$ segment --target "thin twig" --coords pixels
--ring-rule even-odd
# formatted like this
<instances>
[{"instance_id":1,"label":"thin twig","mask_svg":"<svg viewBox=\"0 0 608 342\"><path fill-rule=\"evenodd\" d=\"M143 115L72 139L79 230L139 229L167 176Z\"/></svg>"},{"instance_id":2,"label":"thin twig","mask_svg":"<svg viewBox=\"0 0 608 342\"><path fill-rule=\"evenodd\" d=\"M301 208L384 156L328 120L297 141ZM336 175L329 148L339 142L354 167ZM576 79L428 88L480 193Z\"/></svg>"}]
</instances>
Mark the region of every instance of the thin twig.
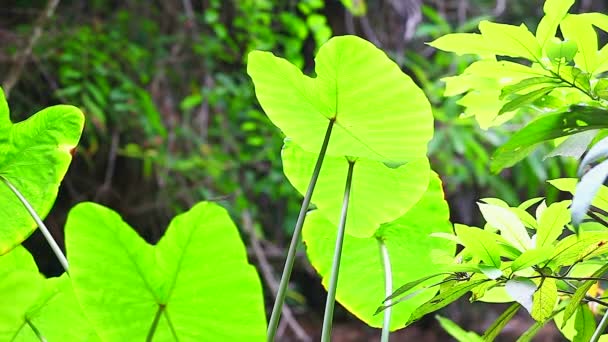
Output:
<instances>
[{"instance_id":1,"label":"thin twig","mask_svg":"<svg viewBox=\"0 0 608 342\"><path fill-rule=\"evenodd\" d=\"M61 0L49 0L49 1L37 20L31 36L24 50L20 53L15 55L15 66L10 71L7 77L3 83L3 87L6 98L8 98L11 90L18 81L22 72L24 66L31 54L34 46L42 35L42 29L45 24L53 15L60 1Z\"/></svg>"},{"instance_id":2,"label":"thin twig","mask_svg":"<svg viewBox=\"0 0 608 342\"><path fill-rule=\"evenodd\" d=\"M275 297L279 289L279 285L274 275L274 271L268 260L257 236L253 228L253 224L251 214L248 210L244 210L241 215L242 219L242 225L245 232L249 234L251 247L259 263L259 266L262 276L269 287L274 297ZM312 341L312 339L299 324L295 318L291 310L287 305L283 305L282 309L283 313L284 321L294 333L299 341ZM281 327L279 327L279 334L281 331Z\"/></svg>"}]
</instances>

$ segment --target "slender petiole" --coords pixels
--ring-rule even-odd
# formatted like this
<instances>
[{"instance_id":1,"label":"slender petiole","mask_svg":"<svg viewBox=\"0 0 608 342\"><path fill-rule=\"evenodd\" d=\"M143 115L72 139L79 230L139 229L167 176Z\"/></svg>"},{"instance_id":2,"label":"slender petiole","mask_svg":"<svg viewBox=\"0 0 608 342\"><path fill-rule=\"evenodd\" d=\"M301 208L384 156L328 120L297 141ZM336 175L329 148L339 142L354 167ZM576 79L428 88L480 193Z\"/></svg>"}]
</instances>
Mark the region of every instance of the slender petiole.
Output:
<instances>
[{"instance_id":1,"label":"slender petiole","mask_svg":"<svg viewBox=\"0 0 608 342\"><path fill-rule=\"evenodd\" d=\"M355 162L353 161L349 161L349 165L345 188L340 220L338 228L334 253L328 288L328 293L326 303L323 323L321 341L324 342L330 342L333 317L340 262L346 225L346 220L351 188L352 179Z\"/></svg>"},{"instance_id":2,"label":"slender petiole","mask_svg":"<svg viewBox=\"0 0 608 342\"><path fill-rule=\"evenodd\" d=\"M392 271L389 252L386 246L382 240L378 240L381 254L385 278L385 298L387 298L391 295L393 291L392 278ZM389 342L390 329L390 325L392 312L392 305L391 307L392 300L387 300L385 303L388 307L384 312L381 338L381 342Z\"/></svg>"},{"instance_id":3,"label":"slender petiole","mask_svg":"<svg viewBox=\"0 0 608 342\"><path fill-rule=\"evenodd\" d=\"M267 332L267 341L273 342L278 326L282 309L285 299L286 292L295 259L295 256L304 221L321 168L327 149L332 130L334 124L334 120L330 120L325 135L307 190L305 194L289 247L285 264L274 304Z\"/></svg>"},{"instance_id":4,"label":"slender petiole","mask_svg":"<svg viewBox=\"0 0 608 342\"><path fill-rule=\"evenodd\" d=\"M50 232L34 209L24 196L20 192L17 188L4 177L0 175L0 178L11 190L14 193L24 206L36 223L56 256L67 274L68 272L68 263L67 259L61 250L59 246L50 233Z\"/></svg>"},{"instance_id":5,"label":"slender petiole","mask_svg":"<svg viewBox=\"0 0 608 342\"><path fill-rule=\"evenodd\" d=\"M165 305L160 304L158 308L153 321L146 338L146 342L150 342L152 341L159 322L161 316L165 308Z\"/></svg>"},{"instance_id":6,"label":"slender petiole","mask_svg":"<svg viewBox=\"0 0 608 342\"><path fill-rule=\"evenodd\" d=\"M606 311L603 316L599 324L593 334L590 340L590 342L596 342L598 341L608 325L608 311Z\"/></svg>"},{"instance_id":7,"label":"slender petiole","mask_svg":"<svg viewBox=\"0 0 608 342\"><path fill-rule=\"evenodd\" d=\"M45 338L34 324L28 319L26 319L26 322L31 329L38 338L40 342L47 342L46 338Z\"/></svg>"}]
</instances>

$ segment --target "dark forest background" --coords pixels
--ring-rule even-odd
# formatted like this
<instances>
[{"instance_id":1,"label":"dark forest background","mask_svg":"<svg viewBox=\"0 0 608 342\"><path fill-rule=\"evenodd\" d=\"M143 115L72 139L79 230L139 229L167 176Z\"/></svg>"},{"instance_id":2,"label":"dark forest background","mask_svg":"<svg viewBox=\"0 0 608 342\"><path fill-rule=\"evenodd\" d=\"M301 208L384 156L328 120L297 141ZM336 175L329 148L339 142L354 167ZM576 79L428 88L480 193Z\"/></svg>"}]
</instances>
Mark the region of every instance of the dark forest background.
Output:
<instances>
[{"instance_id":1,"label":"dark forest background","mask_svg":"<svg viewBox=\"0 0 608 342\"><path fill-rule=\"evenodd\" d=\"M484 131L470 118L460 118L461 108L456 104L457 98L444 98L441 78L461 71L474 59L440 52L424 44L446 33L475 31L478 21L486 19L507 23L526 23L532 30L542 15L542 1L432 0L158 0L154 1L64 0L0 0L0 80L9 100L14 121L22 120L45 106L61 103L78 105L88 118L84 133L54 208L46 220L57 240L63 241L63 225L69 208L80 201L95 201L115 209L150 242L158 241L171 218L201 200L216 201L227 207L240 228L252 262L260 269L270 307L301 199L282 174L280 158L282 136L261 111L246 72L246 54L255 48L272 51L311 72L316 49L332 35L357 34L382 48L423 88L434 107L436 133L429 150L433 168L441 175L454 221L472 225L479 221L475 201L484 197L498 197L512 204L537 196L557 197L557 193L546 193L545 180L574 173L575 163L554 158L542 161L542 149L513 168L495 176L488 171L489 156L520 123ZM325 294L316 274L306 260L303 246L294 273L288 300L296 321L281 326L280 334L285 341L317 338ZM449 306L444 313L467 329L483 331L504 307L464 302ZM339 309L334 330L336 341L371 341L380 334ZM431 316L392 337L396 340L440 341L448 339ZM25 242L46 275L58 275L62 270L38 231ZM577 1L573 12L606 11L607 1ZM519 336L532 321L523 315L509 324L510 336ZM560 340L550 326L539 336L540 340Z\"/></svg>"}]
</instances>

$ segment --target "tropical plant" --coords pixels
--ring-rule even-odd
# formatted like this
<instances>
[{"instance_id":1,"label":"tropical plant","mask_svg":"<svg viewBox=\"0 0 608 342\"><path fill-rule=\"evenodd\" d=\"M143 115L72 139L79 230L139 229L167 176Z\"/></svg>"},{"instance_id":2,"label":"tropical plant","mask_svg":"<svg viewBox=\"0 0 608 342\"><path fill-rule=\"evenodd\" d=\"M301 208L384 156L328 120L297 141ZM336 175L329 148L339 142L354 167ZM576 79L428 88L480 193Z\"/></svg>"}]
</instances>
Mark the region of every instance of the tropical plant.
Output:
<instances>
[{"instance_id":1,"label":"tropical plant","mask_svg":"<svg viewBox=\"0 0 608 342\"><path fill-rule=\"evenodd\" d=\"M383 281L387 295L391 291L393 279L404 279L424 273L425 269L409 267L406 273L397 270L399 262L391 262L396 255L419 249L418 242L403 237L422 215L414 209L419 205L423 212L436 202L443 203L438 181L433 180L430 187L431 174L426 156L426 146L432 134L432 118L429 104L421 90L381 51L369 43L355 36L334 37L320 49L315 60L316 78L305 76L292 64L267 52L251 52L248 61L248 71L254 82L258 100L269 117L287 136L282 153L284 173L304 198L289 250L268 330L267 340L274 339L294 259L295 251L303 226L309 257L323 278L328 293L321 340L330 340L335 298L370 325L380 326L380 322L373 317L373 303L354 294L351 281L359 264L352 259L359 253L365 253L365 262L372 262L366 292L381 289ZM394 318L388 311L383 321L383 341L388 340L388 332L403 323L411 310L405 308ZM424 226L424 232L445 231L446 215L437 217L439 226ZM452 245L428 242L428 246L449 253ZM337 290L339 273L347 285ZM428 192L430 205L420 199ZM311 201L317 209L307 214ZM333 255L328 250L328 243L335 245ZM343 185L344 189L343 199L337 194ZM371 283L371 277L382 276ZM345 271L338 272L342 264ZM343 257L351 262L342 262Z\"/></svg>"},{"instance_id":2,"label":"tropical plant","mask_svg":"<svg viewBox=\"0 0 608 342\"><path fill-rule=\"evenodd\" d=\"M484 199L479 208L487 223L483 229L456 224L454 234L434 234L460 244L463 248L453 263L446 264L443 271L434 276L436 280L432 287L439 288L439 293L412 314L410 322L447 305L468 292L472 292L471 300L497 302L516 302L484 333L483 340L493 340L521 306L538 322L519 338L523 341L530 340L545 323L554 320L567 338L578 341L599 340L608 322L606 315L598 325L594 318L591 303L605 305L595 289L607 270L605 260L607 237L606 207L601 198L605 190L600 188L607 175L605 163L601 163L583 176L578 186L575 179L557 179L550 182L557 188L574 194L573 201L555 202L548 206L543 201L537 208L534 216L527 211L538 199L531 199L514 208L497 199ZM429 44L437 48L461 54L474 54L480 58L457 76L445 78L447 95L466 94L459 102L469 115L474 115L481 126L487 128L502 124L519 116L533 116L533 120L516 132L494 153L491 163L493 171L497 172L518 162L545 141L558 145L547 156L580 157L592 143L604 135L603 129L607 128L603 72L607 70L606 60L607 46L598 50L596 27L604 31L608 29L608 16L598 13L568 14L573 2L547 0L544 6L545 15L541 20L534 36L525 25L517 26L482 21L479 25L480 34L455 33L446 35ZM379 311L416 296L419 291L412 288L430 277L407 283L386 299L391 302L382 306ZM606 156L605 142L601 141L590 149L580 165L581 171ZM476 339L443 319L442 325L463 339ZM563 38L556 37L558 28Z\"/></svg>"},{"instance_id":3,"label":"tropical plant","mask_svg":"<svg viewBox=\"0 0 608 342\"><path fill-rule=\"evenodd\" d=\"M1 145L0 174L5 186L1 187L3 214L0 263L1 287L7 300L0 308L0 337L5 341L121 340L125 338L150 341L154 339L197 340L236 337L243 340L262 340L264 335L265 317L261 285L255 269L247 263L245 249L238 232L225 210L216 204L203 202L175 218L164 236L156 246L150 246L112 210L93 203L82 203L72 209L66 225L66 243L69 259L64 256L42 221L55 200L58 186L70 163L71 151L79 140L83 125L83 115L77 108L70 106L56 106L48 108L17 124L11 123L7 103L0 90ZM42 229L66 272L59 277L46 279L40 275L32 256L20 244L37 226ZM206 267L200 268L200 260L207 260Z\"/></svg>"}]
</instances>

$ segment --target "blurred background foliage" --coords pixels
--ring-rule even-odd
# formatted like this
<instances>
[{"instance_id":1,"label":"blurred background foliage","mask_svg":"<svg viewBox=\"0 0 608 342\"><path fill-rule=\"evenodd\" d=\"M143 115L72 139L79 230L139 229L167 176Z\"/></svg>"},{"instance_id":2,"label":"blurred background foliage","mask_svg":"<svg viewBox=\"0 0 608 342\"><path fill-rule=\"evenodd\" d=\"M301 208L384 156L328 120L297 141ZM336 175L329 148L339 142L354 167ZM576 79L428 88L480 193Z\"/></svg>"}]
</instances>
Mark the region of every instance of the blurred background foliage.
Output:
<instances>
[{"instance_id":1,"label":"blurred background foliage","mask_svg":"<svg viewBox=\"0 0 608 342\"><path fill-rule=\"evenodd\" d=\"M480 129L473 118L464 118L456 97L444 98L442 77L457 74L473 61L470 57L443 53L424 44L449 32L472 32L482 19L513 23L526 22L531 29L542 15L542 1L470 0L201 0L161 0L151 1L123 0L3 0L0 4L0 74L16 121L46 106L62 102L79 106L88 118L83 138L49 221L60 241L66 213L78 201L93 200L117 209L148 241L157 242L171 217L201 200L217 201L226 206L241 226L246 243L259 245L277 274L282 267L283 257L301 200L282 174L280 159L282 137L261 111L246 72L246 54L253 49L270 50L310 72L314 69L313 53L332 35L355 34L367 39L386 51L424 90L433 105L437 131L429 149L433 167L441 175L454 221L473 225L479 220L474 202L483 197L499 197L512 204L537 196L557 196L546 192L545 180L574 173L575 161L541 157L546 151L540 150L515 167L495 176L487 170L490 154L526 121L524 117L488 131ZM295 272L290 300L298 313L320 310L323 292L312 269L301 259ZM61 271L37 233L28 242L43 270L52 275ZM576 3L575 11L605 11L606 1L582 1ZM466 326L469 319L489 320L472 314L452 317ZM17 79L7 89L11 76Z\"/></svg>"}]
</instances>

